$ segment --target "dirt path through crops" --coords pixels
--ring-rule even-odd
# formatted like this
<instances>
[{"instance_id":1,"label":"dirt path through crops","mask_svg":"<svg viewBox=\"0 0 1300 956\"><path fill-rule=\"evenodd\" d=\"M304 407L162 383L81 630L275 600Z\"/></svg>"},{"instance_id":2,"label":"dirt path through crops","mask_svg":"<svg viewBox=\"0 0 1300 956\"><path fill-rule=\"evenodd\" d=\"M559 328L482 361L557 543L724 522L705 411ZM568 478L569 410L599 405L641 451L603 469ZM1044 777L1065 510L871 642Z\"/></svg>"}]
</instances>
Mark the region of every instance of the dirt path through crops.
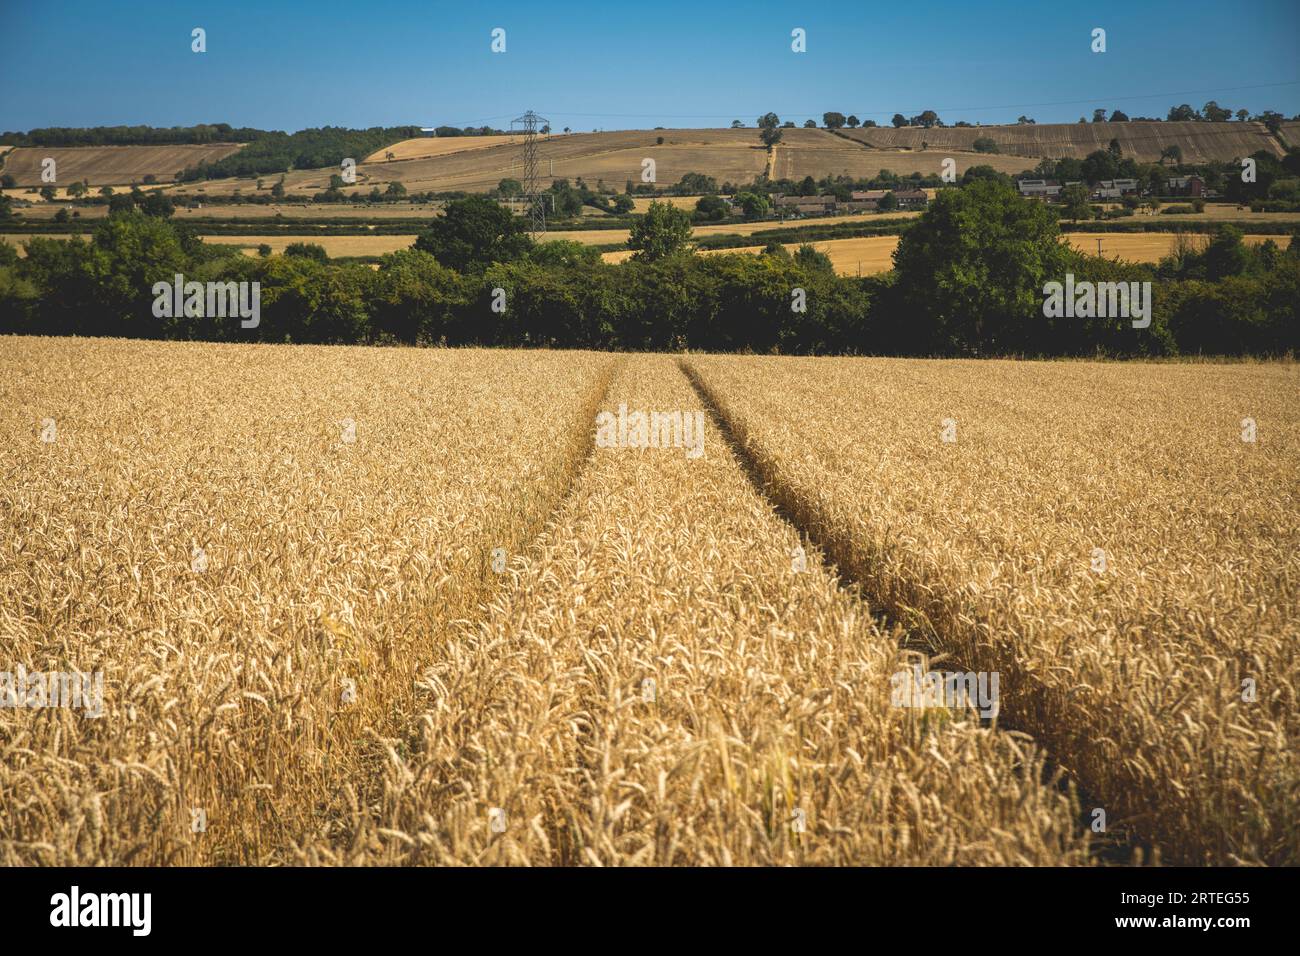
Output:
<instances>
[{"instance_id":1,"label":"dirt path through crops","mask_svg":"<svg viewBox=\"0 0 1300 956\"><path fill-rule=\"evenodd\" d=\"M955 717L891 706L890 679L898 664L898 645L752 484L672 356L629 357L606 395L607 424L641 412L681 416L680 441L633 447L601 441L540 538L510 565L511 582L431 660L425 680L432 701L387 771L373 829L359 838L371 848L367 862L435 864L789 864L1085 863L1089 839L1079 832L1068 797L1042 781L1043 755L1031 745Z\"/></svg>"},{"instance_id":2,"label":"dirt path through crops","mask_svg":"<svg viewBox=\"0 0 1300 956\"><path fill-rule=\"evenodd\" d=\"M849 571L856 564L846 549L846 541L821 534L815 526L799 517L798 510L782 489L765 479L763 466L752 451L741 439L734 426L721 409L714 393L695 368L687 360L678 360L679 366L708 412L717 429L757 492L763 496L783 520L823 556L831 572L843 588L857 599L861 599L862 583ZM976 670L968 662L957 659L943 649L953 644L921 624L929 621L907 620L878 605L871 605L871 612L881 631L897 638L900 650L924 655L928 658L943 662L943 670L965 672ZM1102 839L1093 848L1101 860L1118 863L1128 860L1130 849L1119 841ZM1000 719L987 725L997 731L1024 733L1012 723ZM1070 779L1084 807L1096 805L1080 786L1078 780ZM1077 822L1080 832L1087 830L1089 819L1082 815ZM1047 753L1047 764L1054 772L1060 764Z\"/></svg>"}]
</instances>

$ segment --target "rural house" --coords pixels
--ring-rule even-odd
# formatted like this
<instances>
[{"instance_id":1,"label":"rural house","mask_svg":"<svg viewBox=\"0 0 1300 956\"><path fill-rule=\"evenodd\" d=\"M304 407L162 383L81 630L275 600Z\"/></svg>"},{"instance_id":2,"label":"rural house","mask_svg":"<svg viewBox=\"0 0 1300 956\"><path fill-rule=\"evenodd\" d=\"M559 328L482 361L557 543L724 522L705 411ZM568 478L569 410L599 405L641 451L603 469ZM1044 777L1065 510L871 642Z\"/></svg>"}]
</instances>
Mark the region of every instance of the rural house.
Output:
<instances>
[{"instance_id":1,"label":"rural house","mask_svg":"<svg viewBox=\"0 0 1300 956\"><path fill-rule=\"evenodd\" d=\"M1092 199L1118 199L1125 195L1136 194L1139 190L1137 179L1116 179L1114 180L1100 180L1092 193Z\"/></svg>"},{"instance_id":2,"label":"rural house","mask_svg":"<svg viewBox=\"0 0 1300 956\"><path fill-rule=\"evenodd\" d=\"M1198 176L1193 175L1184 177L1172 177L1167 179L1167 188L1169 195L1185 195L1193 197L1199 197L1204 196L1206 191L1204 181Z\"/></svg>"},{"instance_id":3,"label":"rural house","mask_svg":"<svg viewBox=\"0 0 1300 956\"><path fill-rule=\"evenodd\" d=\"M794 214L800 216L822 216L834 214L836 207L836 200L834 196L813 196L782 195L774 197L774 204L779 213L786 214Z\"/></svg>"},{"instance_id":4,"label":"rural house","mask_svg":"<svg viewBox=\"0 0 1300 956\"><path fill-rule=\"evenodd\" d=\"M1017 183L1021 197L1031 197L1045 199L1053 199L1058 197L1062 187L1056 180L1040 179L1034 180L1024 179Z\"/></svg>"},{"instance_id":5,"label":"rural house","mask_svg":"<svg viewBox=\"0 0 1300 956\"><path fill-rule=\"evenodd\" d=\"M894 191L894 195L898 203L900 209L905 209L924 208L928 203L928 196L924 190L918 189L913 189L909 190L898 190Z\"/></svg>"}]
</instances>

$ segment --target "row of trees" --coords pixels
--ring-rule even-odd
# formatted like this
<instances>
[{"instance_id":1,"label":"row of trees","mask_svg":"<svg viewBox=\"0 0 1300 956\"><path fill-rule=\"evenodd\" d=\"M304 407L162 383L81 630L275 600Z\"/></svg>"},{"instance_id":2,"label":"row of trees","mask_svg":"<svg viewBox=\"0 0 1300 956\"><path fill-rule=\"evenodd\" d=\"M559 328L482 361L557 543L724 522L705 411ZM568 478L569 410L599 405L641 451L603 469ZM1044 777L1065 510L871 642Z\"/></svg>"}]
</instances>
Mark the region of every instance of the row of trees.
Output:
<instances>
[{"instance_id":1,"label":"row of trees","mask_svg":"<svg viewBox=\"0 0 1300 956\"><path fill-rule=\"evenodd\" d=\"M1211 99L1199 112L1187 104L1171 107L1166 118L1169 122L1186 121L1226 122L1234 118L1241 122L1249 120L1263 122L1275 135L1285 118L1283 114L1268 109L1255 115L1244 109L1234 111L1220 106ZM934 110L925 110L913 116L895 113L890 121L894 128L910 127L932 128L946 126ZM848 115L835 111L823 113L822 124L826 129L877 127L875 120L861 120L855 115ZM1098 108L1093 113L1092 122L1161 121L1158 117L1130 117L1120 109L1112 110L1108 119L1105 108ZM1017 121L1017 125L1032 125L1037 121L1022 114ZM760 129L765 128L765 120L776 115L769 113L757 121ZM968 121L958 121L952 125L958 127L972 127ZM790 129L796 125L792 122L778 123L775 125ZM804 123L805 127L816 127L816 121L809 119ZM739 119L732 122L733 128L742 128L743 124Z\"/></svg>"},{"instance_id":2,"label":"row of trees","mask_svg":"<svg viewBox=\"0 0 1300 956\"><path fill-rule=\"evenodd\" d=\"M764 254L694 255L689 246L689 218L684 211L656 202L632 230L633 259L618 266L600 261L593 250L568 242L533 244L518 218L483 196L455 202L421 234L414 248L383 257L378 269L327 261L322 251L305 246L292 255L250 259L199 242L189 229L136 209L113 213L97 227L92 242L32 239L22 260L9 246L0 246L0 331L290 342L393 342L638 349L696 349L931 355L1154 355L1192 352L1276 354L1300 349L1300 248L1248 250L1227 230L1204 251L1189 250L1154 269L1080 255L1061 241L1055 216L1045 205L1022 199L1007 182L990 178L945 191L901 237L893 272L865 279L837 276L824 255L807 248L792 257L776 246ZM1135 330L1127 318L1050 318L1043 316L1044 285L1068 275L1079 281L1153 282L1155 295L1151 327ZM261 325L245 331L236 320L199 317L154 317L152 284L179 274L196 281L261 283Z\"/></svg>"},{"instance_id":3,"label":"row of trees","mask_svg":"<svg viewBox=\"0 0 1300 956\"><path fill-rule=\"evenodd\" d=\"M21 147L64 147L122 145L182 145L220 143L247 143L272 135L269 131L244 127L236 128L224 123L158 128L147 126L74 127L35 128L27 132L6 132L0 135L0 144Z\"/></svg>"},{"instance_id":4,"label":"row of trees","mask_svg":"<svg viewBox=\"0 0 1300 956\"><path fill-rule=\"evenodd\" d=\"M234 154L212 162L206 162L182 171L177 175L180 181L234 177L247 177L287 171L294 169L338 167L346 157L359 161L384 147L419 134L419 127L405 126L389 128L376 127L364 130L330 127L308 129L289 134L279 132L271 133L252 142Z\"/></svg>"}]
</instances>

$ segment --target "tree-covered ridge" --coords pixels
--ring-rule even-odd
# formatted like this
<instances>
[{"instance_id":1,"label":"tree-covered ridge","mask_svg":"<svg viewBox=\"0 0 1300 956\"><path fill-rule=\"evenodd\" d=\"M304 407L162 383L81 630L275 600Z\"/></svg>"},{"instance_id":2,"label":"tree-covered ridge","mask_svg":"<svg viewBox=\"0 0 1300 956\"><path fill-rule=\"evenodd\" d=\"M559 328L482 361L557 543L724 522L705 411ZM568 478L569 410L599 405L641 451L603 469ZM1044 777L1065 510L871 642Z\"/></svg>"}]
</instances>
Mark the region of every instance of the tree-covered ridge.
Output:
<instances>
[{"instance_id":1,"label":"tree-covered ridge","mask_svg":"<svg viewBox=\"0 0 1300 956\"><path fill-rule=\"evenodd\" d=\"M273 134L264 130L244 127L236 128L223 123L189 126L161 127L139 126L77 127L54 127L33 129L27 132L6 132L0 135L0 145L11 145L17 147L63 147L153 145L200 145L214 143L248 143Z\"/></svg>"},{"instance_id":2,"label":"tree-covered ridge","mask_svg":"<svg viewBox=\"0 0 1300 956\"><path fill-rule=\"evenodd\" d=\"M212 163L204 163L184 171L179 178L183 181L232 177L245 177L300 169L336 167L347 157L359 161L377 150L394 143L419 135L419 127L404 126L390 128L374 127L364 130L333 127L306 129L291 134L272 132L250 143L237 153Z\"/></svg>"}]
</instances>

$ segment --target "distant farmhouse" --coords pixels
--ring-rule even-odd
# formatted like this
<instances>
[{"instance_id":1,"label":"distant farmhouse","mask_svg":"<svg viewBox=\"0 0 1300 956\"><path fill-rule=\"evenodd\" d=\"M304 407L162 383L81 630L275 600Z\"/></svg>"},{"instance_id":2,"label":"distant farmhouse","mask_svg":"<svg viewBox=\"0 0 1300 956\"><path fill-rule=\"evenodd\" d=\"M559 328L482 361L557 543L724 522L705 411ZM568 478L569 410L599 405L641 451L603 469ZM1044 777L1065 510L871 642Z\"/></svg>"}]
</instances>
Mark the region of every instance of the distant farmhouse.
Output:
<instances>
[{"instance_id":1,"label":"distant farmhouse","mask_svg":"<svg viewBox=\"0 0 1300 956\"><path fill-rule=\"evenodd\" d=\"M1021 196L1048 199L1053 199L1058 197L1062 188L1061 184L1055 180L1039 179L1035 180L1025 179L1019 181L1018 185Z\"/></svg>"},{"instance_id":2,"label":"distant farmhouse","mask_svg":"<svg viewBox=\"0 0 1300 956\"><path fill-rule=\"evenodd\" d=\"M1170 195L1184 195L1194 197L1201 197L1207 195L1205 184L1201 177L1194 175L1182 177L1172 177L1167 180L1167 189Z\"/></svg>"},{"instance_id":3,"label":"distant farmhouse","mask_svg":"<svg viewBox=\"0 0 1300 956\"><path fill-rule=\"evenodd\" d=\"M927 191L918 189L906 189L894 190L876 189L852 191L848 200L839 200L833 195L802 196L796 195L774 195L773 199L776 210L783 217L809 217L839 215L878 211L881 200L892 191L899 209L923 209L929 203L930 195Z\"/></svg>"},{"instance_id":4,"label":"distant farmhouse","mask_svg":"<svg viewBox=\"0 0 1300 956\"><path fill-rule=\"evenodd\" d=\"M1090 199L1096 201L1117 201L1126 197L1147 195L1149 191L1144 188L1138 179L1124 179L1101 180L1089 189ZM1064 187L1088 184L1078 181L1070 181L1063 184L1051 179L1021 179L1016 183L1021 197L1041 199L1050 202L1060 202L1061 192ZM1218 194L1208 189L1200 176L1191 175L1182 177L1171 177L1166 179L1165 194L1171 196L1212 197Z\"/></svg>"},{"instance_id":5,"label":"distant farmhouse","mask_svg":"<svg viewBox=\"0 0 1300 956\"><path fill-rule=\"evenodd\" d=\"M1138 181L1134 179L1117 179L1113 180L1101 180L1090 196L1094 199L1120 199L1126 195L1137 195L1139 191Z\"/></svg>"}]
</instances>

